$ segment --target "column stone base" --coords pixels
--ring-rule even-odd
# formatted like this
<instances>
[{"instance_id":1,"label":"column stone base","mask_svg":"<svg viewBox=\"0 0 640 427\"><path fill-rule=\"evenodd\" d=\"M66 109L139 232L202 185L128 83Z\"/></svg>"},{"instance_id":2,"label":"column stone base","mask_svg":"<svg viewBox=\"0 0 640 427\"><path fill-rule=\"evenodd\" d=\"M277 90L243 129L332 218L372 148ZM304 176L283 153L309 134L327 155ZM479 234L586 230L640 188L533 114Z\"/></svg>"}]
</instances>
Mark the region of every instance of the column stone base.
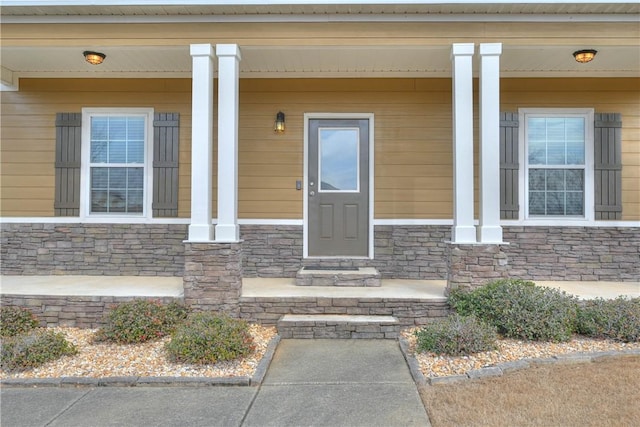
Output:
<instances>
[{"instance_id":1,"label":"column stone base","mask_svg":"<svg viewBox=\"0 0 640 427\"><path fill-rule=\"evenodd\" d=\"M508 269L509 269L507 256L503 249L504 245L492 244L461 244L449 243L447 249L447 286L444 294L448 295L451 290L458 289L472 289L483 285L490 281L508 277Z\"/></svg>"},{"instance_id":2,"label":"column stone base","mask_svg":"<svg viewBox=\"0 0 640 427\"><path fill-rule=\"evenodd\" d=\"M223 312L233 317L239 317L239 302L242 284L242 243L185 243L185 268L183 281L184 287L184 300L186 304L196 311L210 311Z\"/></svg>"}]
</instances>

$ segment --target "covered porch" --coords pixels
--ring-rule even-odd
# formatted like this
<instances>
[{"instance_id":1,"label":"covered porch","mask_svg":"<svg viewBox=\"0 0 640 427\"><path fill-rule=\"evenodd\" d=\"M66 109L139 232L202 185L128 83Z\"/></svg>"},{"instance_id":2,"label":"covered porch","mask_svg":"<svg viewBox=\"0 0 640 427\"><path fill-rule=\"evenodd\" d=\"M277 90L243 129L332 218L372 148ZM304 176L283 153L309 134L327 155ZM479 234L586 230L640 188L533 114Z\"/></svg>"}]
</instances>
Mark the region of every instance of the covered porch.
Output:
<instances>
[{"instance_id":1,"label":"covered porch","mask_svg":"<svg viewBox=\"0 0 640 427\"><path fill-rule=\"evenodd\" d=\"M246 320L274 326L286 315L394 316L400 325L406 327L427 323L431 319L446 316L448 312L445 294L446 280L415 280L383 279L381 287L336 287L296 286L294 278L244 278L239 303L239 315ZM18 305L29 308L47 324L83 327L96 327L101 324L104 313L113 304L138 298L166 301L184 301L184 291L181 277L101 276L59 275L55 276L2 276L1 289L2 304ZM539 281L538 285L556 288L583 299L603 298L612 299L622 295L630 297L640 297L640 282Z\"/></svg>"}]
</instances>

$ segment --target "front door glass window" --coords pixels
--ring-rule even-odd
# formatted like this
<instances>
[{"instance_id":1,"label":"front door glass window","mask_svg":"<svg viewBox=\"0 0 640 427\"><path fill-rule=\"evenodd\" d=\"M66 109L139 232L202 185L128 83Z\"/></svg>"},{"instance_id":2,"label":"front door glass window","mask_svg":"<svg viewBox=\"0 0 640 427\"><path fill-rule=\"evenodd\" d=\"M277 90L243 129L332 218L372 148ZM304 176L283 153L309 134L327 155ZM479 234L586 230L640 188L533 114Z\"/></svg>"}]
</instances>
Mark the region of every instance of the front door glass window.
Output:
<instances>
[{"instance_id":1,"label":"front door glass window","mask_svg":"<svg viewBox=\"0 0 640 427\"><path fill-rule=\"evenodd\" d=\"M320 191L325 192L359 192L359 128L320 128L319 133L319 171Z\"/></svg>"}]
</instances>

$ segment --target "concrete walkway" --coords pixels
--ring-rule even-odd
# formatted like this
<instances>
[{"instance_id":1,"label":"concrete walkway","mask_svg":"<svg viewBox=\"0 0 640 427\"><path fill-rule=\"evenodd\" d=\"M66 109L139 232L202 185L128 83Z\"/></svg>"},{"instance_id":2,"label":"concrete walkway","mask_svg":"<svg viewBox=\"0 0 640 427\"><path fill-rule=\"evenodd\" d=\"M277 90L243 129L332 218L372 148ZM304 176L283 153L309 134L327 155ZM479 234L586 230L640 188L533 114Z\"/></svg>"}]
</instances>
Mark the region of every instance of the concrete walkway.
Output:
<instances>
[{"instance_id":1,"label":"concrete walkway","mask_svg":"<svg viewBox=\"0 0 640 427\"><path fill-rule=\"evenodd\" d=\"M0 425L5 426L163 426L368 426L430 426L429 420L397 342L385 340L282 340L279 345L264 381L260 387L114 387L90 388L3 388L1 392Z\"/></svg>"}]
</instances>

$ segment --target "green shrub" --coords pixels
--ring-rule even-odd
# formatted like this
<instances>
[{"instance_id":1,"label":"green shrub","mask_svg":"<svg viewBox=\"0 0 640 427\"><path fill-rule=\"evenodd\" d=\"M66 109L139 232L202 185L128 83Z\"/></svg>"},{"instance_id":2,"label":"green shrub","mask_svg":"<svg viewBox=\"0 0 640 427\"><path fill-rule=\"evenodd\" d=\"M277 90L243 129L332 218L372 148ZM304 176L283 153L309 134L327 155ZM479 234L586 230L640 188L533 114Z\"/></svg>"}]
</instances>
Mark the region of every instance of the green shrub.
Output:
<instances>
[{"instance_id":1,"label":"green shrub","mask_svg":"<svg viewBox=\"0 0 640 427\"><path fill-rule=\"evenodd\" d=\"M485 323L472 316L465 317L455 314L445 319L435 321L415 332L417 339L417 348L419 352L429 351L434 353L455 356L467 355L479 352L493 350L496 346L497 335L496 328Z\"/></svg>"},{"instance_id":2,"label":"green shrub","mask_svg":"<svg viewBox=\"0 0 640 427\"><path fill-rule=\"evenodd\" d=\"M253 339L249 332L248 325L245 321L231 318L225 315L207 312L203 312L190 315L185 322L178 327L165 347L169 359L175 362L197 364L211 364L221 361L230 360L249 355L254 349Z\"/></svg>"},{"instance_id":3,"label":"green shrub","mask_svg":"<svg viewBox=\"0 0 640 427\"><path fill-rule=\"evenodd\" d=\"M77 353L77 349L72 343L68 342L63 334L44 329L40 329L28 333L4 339L1 346L1 365L3 370L10 371L22 370L38 366L66 355L72 355Z\"/></svg>"},{"instance_id":4,"label":"green shrub","mask_svg":"<svg viewBox=\"0 0 640 427\"><path fill-rule=\"evenodd\" d=\"M456 312L464 316L474 314L479 318L497 327L499 333L512 338L547 341L568 341L575 330L577 311L577 299L560 290L537 286L532 282L517 280L498 280L480 288L475 289L469 292L454 290L449 297L449 303Z\"/></svg>"},{"instance_id":5,"label":"green shrub","mask_svg":"<svg viewBox=\"0 0 640 427\"><path fill-rule=\"evenodd\" d=\"M31 331L39 326L39 323L37 319L29 310L14 306L2 306L0 309L0 336L5 337L10 337L22 334Z\"/></svg>"},{"instance_id":6,"label":"green shrub","mask_svg":"<svg viewBox=\"0 0 640 427\"><path fill-rule=\"evenodd\" d=\"M139 343L158 339L173 332L178 324L185 319L188 313L188 309L182 305L173 302L167 305L163 305L159 302L146 300L134 300L120 304L108 313L106 325L98 330L95 336L96 341L108 341L120 343Z\"/></svg>"},{"instance_id":7,"label":"green shrub","mask_svg":"<svg viewBox=\"0 0 640 427\"><path fill-rule=\"evenodd\" d=\"M577 329L580 334L598 338L607 338L625 342L635 342L640 341L640 298L629 299L622 296L612 300L597 299L593 300L585 301L583 305L578 308L578 314Z\"/></svg>"}]
</instances>

